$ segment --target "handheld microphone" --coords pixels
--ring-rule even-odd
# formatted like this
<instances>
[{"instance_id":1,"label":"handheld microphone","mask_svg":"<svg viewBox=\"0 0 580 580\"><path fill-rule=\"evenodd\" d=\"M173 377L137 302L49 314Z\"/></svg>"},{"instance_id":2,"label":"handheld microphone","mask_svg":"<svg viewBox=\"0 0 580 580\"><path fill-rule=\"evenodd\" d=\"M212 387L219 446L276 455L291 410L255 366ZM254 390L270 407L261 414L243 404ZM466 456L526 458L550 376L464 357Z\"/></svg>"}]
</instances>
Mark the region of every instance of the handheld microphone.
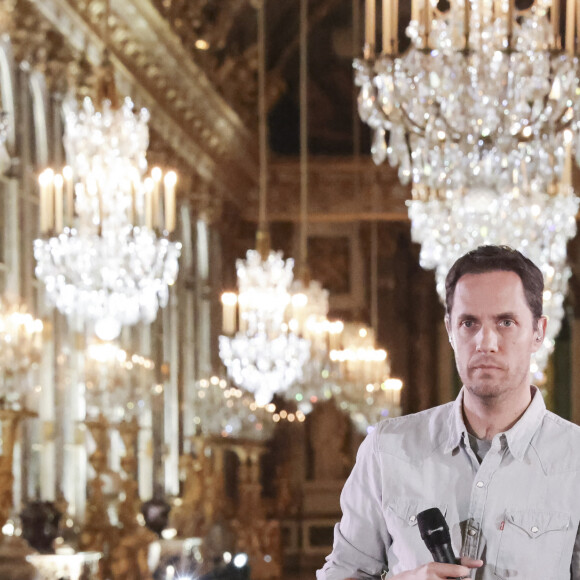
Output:
<instances>
[{"instance_id":1,"label":"handheld microphone","mask_svg":"<svg viewBox=\"0 0 580 580\"><path fill-rule=\"evenodd\" d=\"M451 543L449 529L445 519L439 508L430 508L417 514L417 521L421 537L432 555L434 561L441 563L458 564L459 560L454 555Z\"/></svg>"}]
</instances>

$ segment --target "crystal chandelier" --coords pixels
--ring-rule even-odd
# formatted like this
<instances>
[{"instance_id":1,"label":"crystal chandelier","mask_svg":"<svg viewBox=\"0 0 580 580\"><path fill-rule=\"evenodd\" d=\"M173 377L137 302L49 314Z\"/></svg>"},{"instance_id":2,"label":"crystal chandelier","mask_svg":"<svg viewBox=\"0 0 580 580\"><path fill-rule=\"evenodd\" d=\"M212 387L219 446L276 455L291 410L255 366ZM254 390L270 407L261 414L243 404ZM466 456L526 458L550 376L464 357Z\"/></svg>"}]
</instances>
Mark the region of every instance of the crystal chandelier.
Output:
<instances>
[{"instance_id":1,"label":"crystal chandelier","mask_svg":"<svg viewBox=\"0 0 580 580\"><path fill-rule=\"evenodd\" d=\"M289 327L310 342L310 358L303 366L302 379L291 385L284 394L285 399L294 401L301 412L307 414L313 409L313 405L321 400L330 399L333 393L333 385L330 377L331 363L329 356L331 350L339 347L340 339L344 326L343 321L329 321L327 317L328 311L328 291L322 288L321 283L314 281L304 282L300 280L295 280L291 288L292 296L291 305L289 309Z\"/></svg>"},{"instance_id":2,"label":"crystal chandelier","mask_svg":"<svg viewBox=\"0 0 580 580\"><path fill-rule=\"evenodd\" d=\"M403 183L413 182L436 192L481 186L503 192L517 186L527 192L547 192L562 179L565 159L564 129L573 129L577 142L580 102L575 95L578 89L577 59L574 55L575 26L574 9L567 15L566 52L560 48L559 19L553 20L559 6L549 0L536 0L528 10L516 10L514 0L462 0L451 2L446 12L440 12L433 2L426 2L420 14L418 0L413 0L412 19L407 30L412 47L401 56L395 56L397 21L387 30L383 19L382 54L375 55L374 0L367 0L367 34L364 59L355 59L356 83L360 87L359 114L374 132L372 152L375 163L381 163L387 158L392 165L399 165L399 177ZM384 0L382 7L384 18L393 17L391 2ZM388 146L384 139L389 132Z\"/></svg>"},{"instance_id":3,"label":"crystal chandelier","mask_svg":"<svg viewBox=\"0 0 580 580\"><path fill-rule=\"evenodd\" d=\"M400 401L401 381L390 377L390 367L386 350L376 348L373 329L363 324L345 323L342 335L341 347L330 351L330 359L333 364L331 379L334 386L333 395L339 408L349 413L354 424L360 432L365 433L382 418L401 415Z\"/></svg>"},{"instance_id":4,"label":"crystal chandelier","mask_svg":"<svg viewBox=\"0 0 580 580\"><path fill-rule=\"evenodd\" d=\"M412 3L411 21L406 31L412 45L405 54L397 56L398 2L382 2L382 53L375 55L375 1L366 0L365 58L355 60L356 84L360 86L359 114L373 131L372 154L375 163L387 162L398 167L401 183L412 183L412 200L408 203L413 241L421 243L421 266L436 269L438 292L444 302L444 278L450 266L460 255L482 244L505 244L518 249L538 264L545 277L544 309L550 318L547 337L532 366L532 372L543 371L564 315L563 303L570 271L566 264L566 243L575 235L578 201L571 186L572 155L578 148L580 112L578 62L574 52L576 29L575 3L567 3L564 52L560 35L560 3L547 0L536 0L527 10L517 10L514 0L476 0L452 2L444 13L433 2Z\"/></svg>"},{"instance_id":5,"label":"crystal chandelier","mask_svg":"<svg viewBox=\"0 0 580 580\"><path fill-rule=\"evenodd\" d=\"M302 377L302 368L310 356L310 342L292 331L286 321L286 311L291 301L289 290L293 279L293 259L284 260L281 252L271 251L266 216L267 162L267 135L265 99L265 22L264 1L258 4L258 73L260 170L259 205L259 223L256 241L256 250L248 250L245 260L237 260L236 264L239 295L229 292L222 297L224 335L219 337L219 355L235 384L254 394L257 405L263 406L271 400L274 394L283 392Z\"/></svg>"},{"instance_id":6,"label":"crystal chandelier","mask_svg":"<svg viewBox=\"0 0 580 580\"><path fill-rule=\"evenodd\" d=\"M46 284L47 299L74 323L89 321L95 324L95 331L100 338L107 340L117 337L122 326L141 322L150 323L155 319L159 307L164 307L168 303L169 287L176 280L181 244L172 240L175 224L175 173L169 172L162 178L161 169L154 168L151 177L143 178L147 167L146 154L149 139L148 126L149 112L144 108L137 114L130 99L126 98L118 109L105 99L99 111L87 96L79 109L75 98L68 97L63 104L65 125L64 146L68 165L60 175L49 169L40 175L40 238L35 240L36 276Z\"/></svg>"},{"instance_id":7,"label":"crystal chandelier","mask_svg":"<svg viewBox=\"0 0 580 580\"><path fill-rule=\"evenodd\" d=\"M309 184L308 109L308 0L300 0L300 206L299 243L300 275L292 284L290 291L292 297L288 312L290 330L310 341L310 357L304 366L302 379L294 383L285 393L285 398L293 400L297 404L299 412L306 413L312 411L312 405L320 399L324 393L329 393L326 382L329 376L329 339L331 331L336 332L342 323L335 324L328 322L329 292L323 288L321 283L312 279L308 263L308 202Z\"/></svg>"},{"instance_id":8,"label":"crystal chandelier","mask_svg":"<svg viewBox=\"0 0 580 580\"><path fill-rule=\"evenodd\" d=\"M202 434L208 436L214 435L231 438L240 438L254 440L266 440L272 435L274 425L271 406L260 407L250 394L229 384L226 379L214 375L200 380L195 383L195 415L193 420L197 430Z\"/></svg>"},{"instance_id":9,"label":"crystal chandelier","mask_svg":"<svg viewBox=\"0 0 580 580\"><path fill-rule=\"evenodd\" d=\"M224 333L219 339L219 350L220 356L235 384L254 394L257 405L264 405L269 402L274 394L285 391L296 381L301 379L303 366L310 356L310 342L291 331L285 320L286 310L290 302L289 286L293 278L293 259L283 260L281 252L267 251L265 259L259 250L248 250L246 260L237 260L237 272L239 295L227 293L222 297ZM238 322L236 326L236 310Z\"/></svg>"},{"instance_id":10,"label":"crystal chandelier","mask_svg":"<svg viewBox=\"0 0 580 580\"><path fill-rule=\"evenodd\" d=\"M150 358L135 353L131 354L113 342L93 342L86 348L85 371L85 395L86 415L88 420L98 420L99 416L103 416L110 424L117 424L123 421L128 421L140 415L150 404L150 393L156 381L154 372L155 364Z\"/></svg>"}]
</instances>

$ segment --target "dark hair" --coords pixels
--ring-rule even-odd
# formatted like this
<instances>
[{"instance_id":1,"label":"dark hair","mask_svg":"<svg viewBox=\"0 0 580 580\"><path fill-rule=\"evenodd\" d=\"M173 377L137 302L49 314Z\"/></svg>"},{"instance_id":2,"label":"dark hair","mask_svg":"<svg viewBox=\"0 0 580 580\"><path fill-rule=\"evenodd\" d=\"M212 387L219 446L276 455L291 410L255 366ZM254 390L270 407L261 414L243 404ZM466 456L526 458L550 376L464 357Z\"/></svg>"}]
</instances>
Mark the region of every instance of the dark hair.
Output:
<instances>
[{"instance_id":1,"label":"dark hair","mask_svg":"<svg viewBox=\"0 0 580 580\"><path fill-rule=\"evenodd\" d=\"M495 271L506 271L516 273L521 279L526 299L533 316L534 322L536 324L542 315L543 297L543 276L540 270L533 262L518 251L507 246L485 245L469 252L458 259L448 272L445 283L446 295L446 312L449 316L452 310L455 288L461 277L468 274L478 274Z\"/></svg>"}]
</instances>

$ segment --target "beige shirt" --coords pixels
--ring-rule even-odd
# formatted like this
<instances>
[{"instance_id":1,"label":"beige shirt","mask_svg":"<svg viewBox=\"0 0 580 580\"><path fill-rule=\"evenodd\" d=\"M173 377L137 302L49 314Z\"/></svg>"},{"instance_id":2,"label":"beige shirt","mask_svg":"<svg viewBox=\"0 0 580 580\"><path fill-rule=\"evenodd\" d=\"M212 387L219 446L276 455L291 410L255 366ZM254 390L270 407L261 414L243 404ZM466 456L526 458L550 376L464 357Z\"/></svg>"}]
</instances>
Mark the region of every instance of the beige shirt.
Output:
<instances>
[{"instance_id":1,"label":"beige shirt","mask_svg":"<svg viewBox=\"0 0 580 580\"><path fill-rule=\"evenodd\" d=\"M334 548L324 567L317 572L317 580L343 580L347 578L377 578L388 569L388 577L432 561L431 555L421 539L416 518L418 512L431 507L439 507L447 519L455 554L483 559L484 567L472 571L473 579L546 580L580 579L580 428L547 411L540 392L534 386L532 403L515 426L493 438L491 447L480 464L471 449L462 415L463 390L454 402L419 413L381 422L362 444L357 455L357 461L341 495L342 520L335 528Z\"/></svg>"}]
</instances>

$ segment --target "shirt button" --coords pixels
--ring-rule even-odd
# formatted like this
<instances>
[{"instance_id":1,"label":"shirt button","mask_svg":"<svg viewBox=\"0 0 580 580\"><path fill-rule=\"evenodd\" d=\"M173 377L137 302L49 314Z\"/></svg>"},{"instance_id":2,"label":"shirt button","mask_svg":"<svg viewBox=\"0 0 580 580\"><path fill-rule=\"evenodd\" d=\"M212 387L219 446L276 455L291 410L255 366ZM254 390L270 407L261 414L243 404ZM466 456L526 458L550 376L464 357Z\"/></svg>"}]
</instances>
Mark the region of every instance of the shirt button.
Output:
<instances>
[{"instance_id":1,"label":"shirt button","mask_svg":"<svg viewBox=\"0 0 580 580\"><path fill-rule=\"evenodd\" d=\"M411 515L409 518L409 520L411 523L415 522L416 518L416 516L415 515Z\"/></svg>"},{"instance_id":2,"label":"shirt button","mask_svg":"<svg viewBox=\"0 0 580 580\"><path fill-rule=\"evenodd\" d=\"M480 488L484 487L484 482L482 481L478 481L476 484L477 487Z\"/></svg>"},{"instance_id":3,"label":"shirt button","mask_svg":"<svg viewBox=\"0 0 580 580\"><path fill-rule=\"evenodd\" d=\"M476 530L472 529L469 529L468 531L468 535L473 536L477 535L476 534Z\"/></svg>"},{"instance_id":4,"label":"shirt button","mask_svg":"<svg viewBox=\"0 0 580 580\"><path fill-rule=\"evenodd\" d=\"M532 533L537 533L539 530L540 529L536 526L533 526L531 529Z\"/></svg>"}]
</instances>

